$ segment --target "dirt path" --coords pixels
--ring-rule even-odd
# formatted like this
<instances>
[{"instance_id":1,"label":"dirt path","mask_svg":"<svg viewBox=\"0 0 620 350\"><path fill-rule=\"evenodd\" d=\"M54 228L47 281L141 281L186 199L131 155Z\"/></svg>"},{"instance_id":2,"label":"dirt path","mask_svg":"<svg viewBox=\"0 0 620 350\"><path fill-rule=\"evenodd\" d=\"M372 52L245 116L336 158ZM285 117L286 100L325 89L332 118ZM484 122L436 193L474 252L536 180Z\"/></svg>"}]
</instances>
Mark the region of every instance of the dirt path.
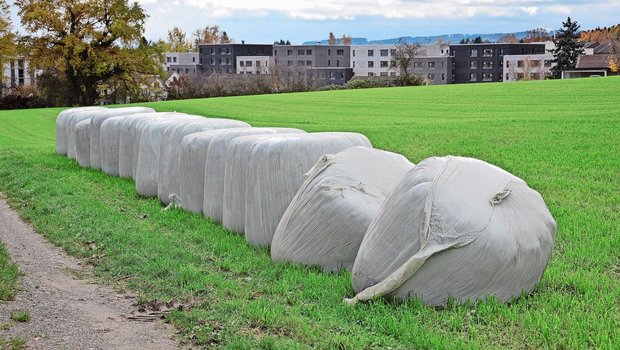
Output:
<instances>
[{"instance_id":1,"label":"dirt path","mask_svg":"<svg viewBox=\"0 0 620 350\"><path fill-rule=\"evenodd\" d=\"M171 327L160 322L147 322L131 321L126 318L133 310L134 299L116 292L110 287L93 284L78 278L75 272L85 271L78 260L68 256L60 249L52 245L43 237L35 232L31 226L20 219L15 211L10 208L0 193L0 238L4 243L12 259L26 275L20 280L21 290L14 301L0 303L0 325L8 321L13 326L7 330L0 330L0 336L9 338L18 336L27 340L27 349L177 349L178 345L173 339L173 331ZM11 311L25 311L30 312L31 320L27 323L16 323L9 320Z\"/></svg>"}]
</instances>

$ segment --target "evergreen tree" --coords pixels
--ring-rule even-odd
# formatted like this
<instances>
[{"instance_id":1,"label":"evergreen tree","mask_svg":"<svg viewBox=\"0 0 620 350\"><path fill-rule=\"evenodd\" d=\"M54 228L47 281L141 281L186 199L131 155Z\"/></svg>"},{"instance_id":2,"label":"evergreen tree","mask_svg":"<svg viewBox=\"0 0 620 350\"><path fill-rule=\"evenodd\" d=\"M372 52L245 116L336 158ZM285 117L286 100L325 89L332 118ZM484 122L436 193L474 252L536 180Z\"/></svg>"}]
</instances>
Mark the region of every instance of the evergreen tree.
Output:
<instances>
[{"instance_id":1,"label":"evergreen tree","mask_svg":"<svg viewBox=\"0 0 620 350\"><path fill-rule=\"evenodd\" d=\"M584 54L583 45L582 43L578 41L580 24L568 17L566 22L563 22L563 27L557 31L554 39L555 49L549 50L554 56L553 62L556 64L552 69L552 73L556 78L560 78L562 70L572 69L576 67L577 57Z\"/></svg>"},{"instance_id":2,"label":"evergreen tree","mask_svg":"<svg viewBox=\"0 0 620 350\"><path fill-rule=\"evenodd\" d=\"M473 42L473 43L478 44L483 43L483 41L481 37L479 36L475 38Z\"/></svg>"}]
</instances>

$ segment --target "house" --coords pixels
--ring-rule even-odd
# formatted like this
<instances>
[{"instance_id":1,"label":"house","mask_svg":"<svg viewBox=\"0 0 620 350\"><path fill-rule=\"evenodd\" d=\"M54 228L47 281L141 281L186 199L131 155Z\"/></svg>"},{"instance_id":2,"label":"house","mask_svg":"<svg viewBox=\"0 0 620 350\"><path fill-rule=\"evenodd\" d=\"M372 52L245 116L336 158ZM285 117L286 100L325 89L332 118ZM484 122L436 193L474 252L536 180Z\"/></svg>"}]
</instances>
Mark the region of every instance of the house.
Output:
<instances>
[{"instance_id":1,"label":"house","mask_svg":"<svg viewBox=\"0 0 620 350\"><path fill-rule=\"evenodd\" d=\"M611 71L609 63L609 57L612 51L612 43L607 43L587 42L584 46L585 55L581 55L577 58L576 67L573 69L562 71L562 79L607 76Z\"/></svg>"},{"instance_id":2,"label":"house","mask_svg":"<svg viewBox=\"0 0 620 350\"><path fill-rule=\"evenodd\" d=\"M452 83L500 82L504 80L504 56L511 55L543 55L547 52L545 43L483 43L481 44L462 44L450 45L450 52L452 67Z\"/></svg>"},{"instance_id":3,"label":"house","mask_svg":"<svg viewBox=\"0 0 620 350\"><path fill-rule=\"evenodd\" d=\"M554 55L549 53L545 54L513 55L505 55L503 59L503 82L510 82L524 80L543 80L547 78L552 74L551 70L555 63L553 63Z\"/></svg>"},{"instance_id":4,"label":"house","mask_svg":"<svg viewBox=\"0 0 620 350\"><path fill-rule=\"evenodd\" d=\"M2 68L2 72L0 90L0 96L3 96L17 93L20 88L37 84L36 83L36 77L41 73L30 68L28 60L23 57L18 57L5 62Z\"/></svg>"},{"instance_id":5,"label":"house","mask_svg":"<svg viewBox=\"0 0 620 350\"><path fill-rule=\"evenodd\" d=\"M199 44L199 62L202 73L209 75L212 74L237 74L237 57L241 56L246 57L251 56L268 57L273 55L273 45L261 44L246 44L243 42L240 44Z\"/></svg>"},{"instance_id":6,"label":"house","mask_svg":"<svg viewBox=\"0 0 620 350\"><path fill-rule=\"evenodd\" d=\"M276 74L285 74L289 77L296 77L306 79L311 79L319 85L343 84L349 81L353 76L353 70L351 67L351 46L347 45L274 45L273 50L273 54Z\"/></svg>"},{"instance_id":7,"label":"house","mask_svg":"<svg viewBox=\"0 0 620 350\"><path fill-rule=\"evenodd\" d=\"M165 52L165 59L164 68L168 74L178 73L180 75L195 75L200 73L199 56L198 52Z\"/></svg>"},{"instance_id":8,"label":"house","mask_svg":"<svg viewBox=\"0 0 620 350\"><path fill-rule=\"evenodd\" d=\"M236 73L239 74L255 75L266 74L271 74L271 67L275 64L274 60L272 56L237 56L236 61Z\"/></svg>"}]
</instances>

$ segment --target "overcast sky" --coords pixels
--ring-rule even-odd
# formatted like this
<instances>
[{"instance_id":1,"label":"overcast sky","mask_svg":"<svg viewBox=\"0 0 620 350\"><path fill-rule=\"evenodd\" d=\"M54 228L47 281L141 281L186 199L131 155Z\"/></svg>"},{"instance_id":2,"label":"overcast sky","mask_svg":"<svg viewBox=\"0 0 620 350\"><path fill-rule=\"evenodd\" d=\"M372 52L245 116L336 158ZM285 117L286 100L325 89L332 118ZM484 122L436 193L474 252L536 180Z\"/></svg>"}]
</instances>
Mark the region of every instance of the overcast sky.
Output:
<instances>
[{"instance_id":1,"label":"overcast sky","mask_svg":"<svg viewBox=\"0 0 620 350\"><path fill-rule=\"evenodd\" d=\"M339 37L344 34L371 39L382 39L406 36L421 36L457 33L491 33L521 31L537 27L557 29L569 14L582 25L583 29L620 23L620 0L581 1L575 0L562 1L550 0L458 0L441 1L423 0L310 0L139 0L150 16L147 22L146 35L148 39L164 38L168 29L176 25L189 33L200 27L217 24L238 42L269 43L279 39L287 39L294 43L327 38L327 33L332 31Z\"/></svg>"}]
</instances>

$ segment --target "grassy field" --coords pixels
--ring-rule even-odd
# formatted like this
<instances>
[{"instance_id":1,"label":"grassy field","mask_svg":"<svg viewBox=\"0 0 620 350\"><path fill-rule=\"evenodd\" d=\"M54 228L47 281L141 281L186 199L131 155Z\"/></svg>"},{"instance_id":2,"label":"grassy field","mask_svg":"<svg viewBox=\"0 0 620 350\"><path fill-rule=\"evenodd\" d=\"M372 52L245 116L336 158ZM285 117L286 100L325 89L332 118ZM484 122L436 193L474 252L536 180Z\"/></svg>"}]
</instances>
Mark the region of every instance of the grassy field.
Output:
<instances>
[{"instance_id":1,"label":"grassy field","mask_svg":"<svg viewBox=\"0 0 620 350\"><path fill-rule=\"evenodd\" d=\"M163 212L156 199L140 199L131 182L77 166L76 162L54 154L54 121L59 109L0 112L0 187L12 204L37 230L70 253L90 261L101 280L136 291L144 303L160 300L181 302L186 306L167 317L179 329L182 339L205 347L250 348L409 348L612 348L620 342L620 95L620 78L420 87L307 93L164 102L149 104L162 112L170 110L245 120L255 126L288 126L313 131L359 131L368 136L376 147L401 153L416 163L429 156L447 154L476 157L497 165L521 177L543 195L559 227L552 260L536 292L507 305L488 300L475 305L451 306L439 311L412 301L401 305L379 300L352 308L342 304L343 297L352 295L349 273L330 275L299 266L272 263L267 251L250 248L242 238L196 215L179 210Z\"/></svg>"}]
</instances>

